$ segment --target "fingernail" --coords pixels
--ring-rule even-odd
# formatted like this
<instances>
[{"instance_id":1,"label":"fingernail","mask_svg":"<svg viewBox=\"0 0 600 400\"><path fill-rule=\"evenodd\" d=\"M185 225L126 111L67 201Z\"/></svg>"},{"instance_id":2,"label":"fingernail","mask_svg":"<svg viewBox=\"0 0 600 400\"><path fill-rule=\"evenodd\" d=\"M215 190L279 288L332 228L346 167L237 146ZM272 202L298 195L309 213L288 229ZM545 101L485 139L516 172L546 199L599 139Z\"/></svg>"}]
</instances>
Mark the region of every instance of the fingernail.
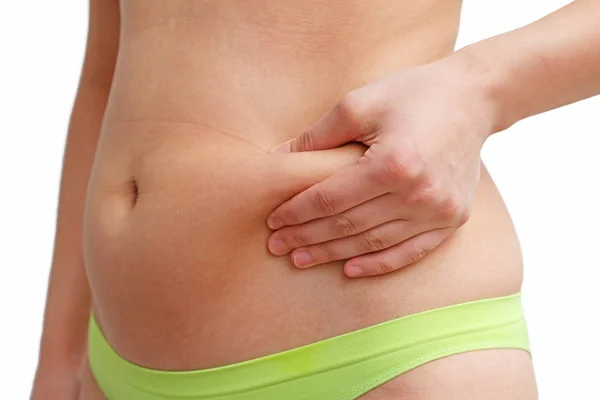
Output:
<instances>
[{"instance_id":1,"label":"fingernail","mask_svg":"<svg viewBox=\"0 0 600 400\"><path fill-rule=\"evenodd\" d=\"M359 277L363 276L363 272L362 268L358 265L354 264L350 264L346 269L346 275L349 277Z\"/></svg>"},{"instance_id":2,"label":"fingernail","mask_svg":"<svg viewBox=\"0 0 600 400\"><path fill-rule=\"evenodd\" d=\"M285 225L282 220L276 217L269 216L267 220L267 224L269 228L274 230L282 228Z\"/></svg>"},{"instance_id":3,"label":"fingernail","mask_svg":"<svg viewBox=\"0 0 600 400\"><path fill-rule=\"evenodd\" d=\"M275 255L282 255L288 252L288 248L282 240L278 239L270 239L268 243L268 247L270 252Z\"/></svg>"},{"instance_id":4,"label":"fingernail","mask_svg":"<svg viewBox=\"0 0 600 400\"><path fill-rule=\"evenodd\" d=\"M312 258L308 252L304 251L298 251L293 257L293 263L298 267L303 267L307 266L312 262Z\"/></svg>"},{"instance_id":5,"label":"fingernail","mask_svg":"<svg viewBox=\"0 0 600 400\"><path fill-rule=\"evenodd\" d=\"M291 140L277 146L270 150L270 153L289 153L291 149Z\"/></svg>"}]
</instances>

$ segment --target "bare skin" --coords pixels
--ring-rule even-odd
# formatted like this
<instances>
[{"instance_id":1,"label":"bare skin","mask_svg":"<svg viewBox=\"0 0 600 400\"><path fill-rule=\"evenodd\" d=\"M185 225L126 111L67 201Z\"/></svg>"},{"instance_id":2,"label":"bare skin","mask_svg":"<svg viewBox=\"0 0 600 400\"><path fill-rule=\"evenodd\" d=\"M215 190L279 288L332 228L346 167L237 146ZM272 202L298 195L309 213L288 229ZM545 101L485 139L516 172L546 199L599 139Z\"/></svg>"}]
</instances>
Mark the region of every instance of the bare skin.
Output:
<instances>
[{"instance_id":1,"label":"bare skin","mask_svg":"<svg viewBox=\"0 0 600 400\"><path fill-rule=\"evenodd\" d=\"M270 149L311 125L345 93L394 70L429 63L453 52L461 3L453 1L397 2L321 2L152 1L124 0L112 21L92 22L91 30L121 24L119 53L113 78L107 82L97 76L113 76L110 64L91 78L107 95L86 109L104 113L103 123L95 129L73 128L70 135L90 145L100 136L87 192L84 219L70 235L83 235L83 262L72 264L87 271L94 313L109 342L125 359L150 368L178 370L211 368L278 352L416 312L457 303L519 292L522 278L521 254L513 225L493 181L482 165L469 220L428 256L397 273L353 281L343 275L341 260L308 270L295 269L288 258L270 255L265 244L271 233L264 220L281 203L360 159L367 147L355 144L318 152L269 153ZM369 392L360 399L511 399L528 400L537 398L531 359L519 350L490 350L457 355L426 364ZM72 390L78 379L66 379L60 398L91 400L105 400L84 362L80 390ZM64 349L64 371L79 371L84 342ZM67 322L84 332L84 319L61 315L46 318L46 333ZM51 374L40 360L38 383ZM88 179L72 179L67 186L82 188ZM44 387L40 382L32 397L43 398ZM88 303L82 301L78 313L87 317ZM91 168L91 157L77 165L83 170ZM115 42L97 46L110 54ZM66 157L73 157L78 149L69 149ZM59 303L50 296L48 308Z\"/></svg>"}]
</instances>

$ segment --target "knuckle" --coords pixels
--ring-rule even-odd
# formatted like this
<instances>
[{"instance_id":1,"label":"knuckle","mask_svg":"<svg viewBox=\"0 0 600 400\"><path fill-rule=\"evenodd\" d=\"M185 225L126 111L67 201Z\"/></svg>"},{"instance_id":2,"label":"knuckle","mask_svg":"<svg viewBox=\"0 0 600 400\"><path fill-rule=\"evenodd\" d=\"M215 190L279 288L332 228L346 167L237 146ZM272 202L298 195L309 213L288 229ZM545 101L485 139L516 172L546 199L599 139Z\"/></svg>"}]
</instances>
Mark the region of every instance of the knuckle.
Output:
<instances>
[{"instance_id":1,"label":"knuckle","mask_svg":"<svg viewBox=\"0 0 600 400\"><path fill-rule=\"evenodd\" d=\"M420 183L413 189L413 193L411 197L412 203L417 205L426 207L429 206L435 206L439 203L440 195L439 186L434 183L433 179L424 177Z\"/></svg>"},{"instance_id":2,"label":"knuckle","mask_svg":"<svg viewBox=\"0 0 600 400\"><path fill-rule=\"evenodd\" d=\"M317 186L314 195L314 204L317 210L327 215L330 215L334 213L336 209L335 204L332 199L328 192L321 188Z\"/></svg>"},{"instance_id":3,"label":"knuckle","mask_svg":"<svg viewBox=\"0 0 600 400\"><path fill-rule=\"evenodd\" d=\"M333 230L336 234L340 234L344 236L349 236L354 235L357 231L357 227L356 223L346 216L342 214L340 214L333 218Z\"/></svg>"},{"instance_id":4,"label":"knuckle","mask_svg":"<svg viewBox=\"0 0 600 400\"><path fill-rule=\"evenodd\" d=\"M401 179L405 178L410 175L410 170L413 169L410 164L408 157L401 156L393 154L386 157L383 161L383 171L384 175L391 179Z\"/></svg>"},{"instance_id":5,"label":"knuckle","mask_svg":"<svg viewBox=\"0 0 600 400\"><path fill-rule=\"evenodd\" d=\"M315 146L313 135L313 131L312 130L308 130L304 132L299 136L299 137L296 144L296 148L291 149L294 151L310 151L314 150Z\"/></svg>"},{"instance_id":6,"label":"knuckle","mask_svg":"<svg viewBox=\"0 0 600 400\"><path fill-rule=\"evenodd\" d=\"M453 197L448 197L439 203L439 215L442 220L448 222L454 222L461 210L461 206L457 199Z\"/></svg>"},{"instance_id":7,"label":"knuckle","mask_svg":"<svg viewBox=\"0 0 600 400\"><path fill-rule=\"evenodd\" d=\"M469 207L462 203L458 197L454 196L450 196L440 202L438 215L443 222L449 223L453 225L462 225L467 222L470 215L470 211Z\"/></svg>"},{"instance_id":8,"label":"knuckle","mask_svg":"<svg viewBox=\"0 0 600 400\"><path fill-rule=\"evenodd\" d=\"M467 206L461 208L457 216L457 225L460 226L464 225L469 219L470 217L472 212L471 207Z\"/></svg>"},{"instance_id":9,"label":"knuckle","mask_svg":"<svg viewBox=\"0 0 600 400\"><path fill-rule=\"evenodd\" d=\"M291 230L291 231L287 233L287 239L288 245L291 245L304 246L308 244L308 242L303 232L296 230Z\"/></svg>"},{"instance_id":10,"label":"knuckle","mask_svg":"<svg viewBox=\"0 0 600 400\"><path fill-rule=\"evenodd\" d=\"M337 260L335 251L334 250L328 243L318 244L317 247L320 261L330 261Z\"/></svg>"},{"instance_id":11,"label":"knuckle","mask_svg":"<svg viewBox=\"0 0 600 400\"><path fill-rule=\"evenodd\" d=\"M395 269L389 261L381 258L376 261L377 270L382 274L388 273L394 271Z\"/></svg>"},{"instance_id":12,"label":"knuckle","mask_svg":"<svg viewBox=\"0 0 600 400\"><path fill-rule=\"evenodd\" d=\"M427 253L427 250L421 247L414 247L408 255L408 260L410 264L416 263L420 261L424 258Z\"/></svg>"},{"instance_id":13,"label":"knuckle","mask_svg":"<svg viewBox=\"0 0 600 400\"><path fill-rule=\"evenodd\" d=\"M360 124L362 112L361 111L363 101L362 96L357 90L352 90L345 95L335 106L338 116L354 125L355 123L358 127Z\"/></svg>"},{"instance_id":14,"label":"knuckle","mask_svg":"<svg viewBox=\"0 0 600 400\"><path fill-rule=\"evenodd\" d=\"M400 155L396 154L390 154L383 158L379 176L379 178L383 183L392 184L399 182L415 182L422 176L423 168L418 158L407 154Z\"/></svg>"},{"instance_id":15,"label":"knuckle","mask_svg":"<svg viewBox=\"0 0 600 400\"><path fill-rule=\"evenodd\" d=\"M408 198L407 203L415 207L422 209L433 210L434 213L438 211L440 207L439 204L442 197L440 188L441 186L437 180L429 176L424 176L417 182L415 182L407 197Z\"/></svg>"},{"instance_id":16,"label":"knuckle","mask_svg":"<svg viewBox=\"0 0 600 400\"><path fill-rule=\"evenodd\" d=\"M367 231L362 235L363 247L367 251L371 252L383 250L386 246L385 247L385 242L381 236L381 235L371 231Z\"/></svg>"},{"instance_id":17,"label":"knuckle","mask_svg":"<svg viewBox=\"0 0 600 400\"><path fill-rule=\"evenodd\" d=\"M296 224L299 222L299 218L291 208L292 207L285 207L279 211L279 217L288 224Z\"/></svg>"}]
</instances>

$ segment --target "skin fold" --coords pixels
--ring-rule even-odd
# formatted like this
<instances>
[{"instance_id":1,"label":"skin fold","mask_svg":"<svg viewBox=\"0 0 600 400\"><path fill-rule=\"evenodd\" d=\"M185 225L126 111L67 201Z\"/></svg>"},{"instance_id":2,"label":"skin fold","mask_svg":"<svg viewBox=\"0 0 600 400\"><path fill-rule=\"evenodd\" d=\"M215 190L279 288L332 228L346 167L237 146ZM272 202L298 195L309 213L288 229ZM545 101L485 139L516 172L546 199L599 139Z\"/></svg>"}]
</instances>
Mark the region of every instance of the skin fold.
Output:
<instances>
[{"instance_id":1,"label":"skin fold","mask_svg":"<svg viewBox=\"0 0 600 400\"><path fill-rule=\"evenodd\" d=\"M105 400L86 364L85 339L90 308L112 347L127 360L151 368L177 370L210 368L275 353L402 316L450 304L515 293L521 288L522 264L518 240L506 208L477 151L488 136L525 117L598 93L598 54L587 51L598 38L598 1L579 1L530 26L454 51L461 4L455 1L391 2L360 2L225 1L91 0L88 46L66 147L55 247L38 369L31 398ZM488 350L457 355L426 364L367 393L361 399L536 399L532 361L523 350ZM327 250L316 268L298 269L287 256L268 247L269 238L278 237L292 250L300 245L325 243L344 225L336 215L363 201L366 207L352 224L370 229L367 220L413 218L415 230L448 229L433 242L417 243L400 257L374 253L367 246L408 236L403 229L389 232L387 241L376 237L344 247L343 258ZM340 188L339 205L330 209L328 226L304 232L320 214L312 198L322 188ZM351 127L379 127L366 134L360 129L319 128L341 104L346 112L337 121ZM348 263L358 260L373 267L369 278L349 279ZM372 177L379 186L344 185L362 178ZM375 200L384 193L391 199L382 213ZM429 101L440 87L445 106ZM397 158L398 148L410 149L408 161ZM274 215L288 225L280 230L271 224ZM579 28L556 30L557 23ZM469 149L464 158L454 145ZM284 152L271 150L285 141ZM449 185L461 188L460 193L448 191Z\"/></svg>"}]
</instances>

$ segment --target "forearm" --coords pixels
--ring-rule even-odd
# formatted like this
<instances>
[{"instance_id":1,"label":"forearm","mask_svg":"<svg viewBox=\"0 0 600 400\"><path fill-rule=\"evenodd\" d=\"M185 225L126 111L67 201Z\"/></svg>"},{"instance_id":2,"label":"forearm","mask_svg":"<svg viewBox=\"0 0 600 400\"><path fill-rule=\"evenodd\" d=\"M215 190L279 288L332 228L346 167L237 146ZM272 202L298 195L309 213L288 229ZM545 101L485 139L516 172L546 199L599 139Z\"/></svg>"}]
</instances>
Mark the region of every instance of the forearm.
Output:
<instances>
[{"instance_id":1,"label":"forearm","mask_svg":"<svg viewBox=\"0 0 600 400\"><path fill-rule=\"evenodd\" d=\"M600 90L600 0L577 0L563 8L527 26L474 44L461 49L452 56L466 60L471 78L475 80L493 106L494 132L505 129L521 119L599 94Z\"/></svg>"},{"instance_id":2,"label":"forearm","mask_svg":"<svg viewBox=\"0 0 600 400\"><path fill-rule=\"evenodd\" d=\"M90 291L84 267L82 246L83 214L87 186L108 91L91 85L82 80L71 118L63 165L54 250L47 297L39 359L32 395L31 399L76 399L85 354L87 328L90 306Z\"/></svg>"},{"instance_id":3,"label":"forearm","mask_svg":"<svg viewBox=\"0 0 600 400\"><path fill-rule=\"evenodd\" d=\"M82 240L83 211L87 186L108 91L82 83L73 111L65 152L59 202L55 242L40 352L40 368L49 365L75 366L80 362L84 354L86 330L90 306L90 295L83 263Z\"/></svg>"},{"instance_id":4,"label":"forearm","mask_svg":"<svg viewBox=\"0 0 600 400\"><path fill-rule=\"evenodd\" d=\"M80 82L71 117L63 162L55 240L40 350L39 361L32 394L32 399L75 399L82 364L85 358L87 329L91 304L91 297L83 260L83 224L86 193L102 122L110 90L118 47L119 25L118 2L107 2L103 0L91 0L88 41Z\"/></svg>"}]
</instances>

